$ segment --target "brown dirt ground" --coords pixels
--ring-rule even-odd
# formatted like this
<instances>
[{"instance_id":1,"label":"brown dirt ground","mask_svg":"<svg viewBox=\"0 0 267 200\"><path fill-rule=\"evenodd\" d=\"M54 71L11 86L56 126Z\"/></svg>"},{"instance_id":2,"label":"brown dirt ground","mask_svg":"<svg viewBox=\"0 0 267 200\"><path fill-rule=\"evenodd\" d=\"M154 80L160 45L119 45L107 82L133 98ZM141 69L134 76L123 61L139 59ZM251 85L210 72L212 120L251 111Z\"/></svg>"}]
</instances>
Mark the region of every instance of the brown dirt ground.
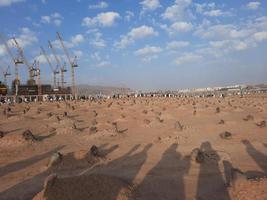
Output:
<instances>
[{"instance_id":1,"label":"brown dirt ground","mask_svg":"<svg viewBox=\"0 0 267 200\"><path fill-rule=\"evenodd\" d=\"M122 200L129 199L146 200L165 199L267 199L267 181L265 177L267 173L267 127L260 127L256 125L262 121L267 121L267 95L248 95L242 98L235 96L223 98L144 98L77 102L43 103L18 104L10 107L11 111L7 116L2 113L6 105L0 106L0 128L5 134L0 140L0 200L41 199L111 199ZM197 163L190 157L191 151L196 148L200 148L204 153L204 163ZM51 157L56 151L64 155L62 161L49 169L47 166ZM253 180L247 180L239 176L232 178L231 168L237 168ZM25 141L21 134L28 129L36 136L37 141ZM50 173L56 173L57 177L49 187L44 187L44 180ZM92 156L90 152L91 145L97 145L99 156ZM225 131L232 133L230 139L222 139L219 134ZM248 114L254 117L246 120ZM30 108L24 115L23 110ZM218 123L223 119L225 123ZM66 117L63 112L68 112ZM181 126L177 125L178 120Z\"/></svg>"}]
</instances>

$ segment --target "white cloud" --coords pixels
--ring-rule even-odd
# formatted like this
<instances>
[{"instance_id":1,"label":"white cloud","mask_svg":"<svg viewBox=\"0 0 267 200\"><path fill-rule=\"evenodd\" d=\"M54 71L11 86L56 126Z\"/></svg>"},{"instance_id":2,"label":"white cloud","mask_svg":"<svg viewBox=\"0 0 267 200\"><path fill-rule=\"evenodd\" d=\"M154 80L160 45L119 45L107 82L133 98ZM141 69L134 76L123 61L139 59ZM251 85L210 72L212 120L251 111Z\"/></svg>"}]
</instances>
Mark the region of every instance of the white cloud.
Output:
<instances>
[{"instance_id":1,"label":"white cloud","mask_svg":"<svg viewBox=\"0 0 267 200\"><path fill-rule=\"evenodd\" d=\"M202 38L207 39L220 39L239 38L243 38L248 36L254 31L251 29L247 29L249 28L243 29L238 29L235 25L231 24L217 24L219 25L214 25L206 27L200 27L196 30L194 34Z\"/></svg>"},{"instance_id":2,"label":"white cloud","mask_svg":"<svg viewBox=\"0 0 267 200\"><path fill-rule=\"evenodd\" d=\"M104 67L111 66L111 62L109 61L102 61L98 63L95 65L98 67Z\"/></svg>"},{"instance_id":3,"label":"white cloud","mask_svg":"<svg viewBox=\"0 0 267 200\"><path fill-rule=\"evenodd\" d=\"M79 59L83 56L83 52L80 50L73 50L73 55L77 57L77 59Z\"/></svg>"},{"instance_id":4,"label":"white cloud","mask_svg":"<svg viewBox=\"0 0 267 200\"><path fill-rule=\"evenodd\" d=\"M187 32L191 30L192 30L193 27L191 23L183 22L177 22L173 23L170 27L170 31L173 32Z\"/></svg>"},{"instance_id":5,"label":"white cloud","mask_svg":"<svg viewBox=\"0 0 267 200\"><path fill-rule=\"evenodd\" d=\"M71 37L71 43L74 45L72 46L77 46L79 44L84 42L84 38L82 34L78 34L76 35Z\"/></svg>"},{"instance_id":6,"label":"white cloud","mask_svg":"<svg viewBox=\"0 0 267 200\"><path fill-rule=\"evenodd\" d=\"M237 50L239 51L244 50L248 48L248 46L245 42L239 41L241 42L236 43L234 47L236 51Z\"/></svg>"},{"instance_id":7,"label":"white cloud","mask_svg":"<svg viewBox=\"0 0 267 200\"><path fill-rule=\"evenodd\" d=\"M140 56L144 62L149 62L153 59L159 58L158 57L158 53L162 52L162 49L160 47L154 46L145 46L144 48L140 49L139 48L136 52L135 50L135 55Z\"/></svg>"},{"instance_id":8,"label":"white cloud","mask_svg":"<svg viewBox=\"0 0 267 200\"><path fill-rule=\"evenodd\" d=\"M58 12L54 13L48 16L48 15L45 16L41 16L41 23L48 24L54 24L54 25L59 27L62 23L62 21L63 17L58 13L56 13Z\"/></svg>"},{"instance_id":9,"label":"white cloud","mask_svg":"<svg viewBox=\"0 0 267 200\"><path fill-rule=\"evenodd\" d=\"M152 46L147 46L141 49L137 49L139 50L135 51L135 54L139 56L144 56L150 54L160 53L162 50L160 47Z\"/></svg>"},{"instance_id":10,"label":"white cloud","mask_svg":"<svg viewBox=\"0 0 267 200\"><path fill-rule=\"evenodd\" d=\"M255 2L249 2L246 6L247 8L253 10L257 10L259 7L261 3L257 1L253 1Z\"/></svg>"},{"instance_id":11,"label":"white cloud","mask_svg":"<svg viewBox=\"0 0 267 200\"><path fill-rule=\"evenodd\" d=\"M200 14L204 14L202 15L212 17L226 16L230 16L232 15L231 12L227 11L223 11L220 9L216 8L216 4L214 3L206 3L200 4L196 3L195 5L196 9L196 12Z\"/></svg>"},{"instance_id":12,"label":"white cloud","mask_svg":"<svg viewBox=\"0 0 267 200\"><path fill-rule=\"evenodd\" d=\"M187 41L172 41L168 43L167 42L166 48L169 49L176 49L185 47L189 45L190 43Z\"/></svg>"},{"instance_id":13,"label":"white cloud","mask_svg":"<svg viewBox=\"0 0 267 200\"><path fill-rule=\"evenodd\" d=\"M158 34L153 28L149 26L144 25L136 28L133 28L128 34L128 36L134 39L139 39L150 36L157 36Z\"/></svg>"},{"instance_id":14,"label":"white cloud","mask_svg":"<svg viewBox=\"0 0 267 200\"><path fill-rule=\"evenodd\" d=\"M65 47L68 48L72 48L77 46L85 42L85 39L83 35L81 34L77 34L73 36L72 36L69 41L64 40L63 42ZM55 40L51 42L53 43L52 44L54 48L60 49L62 48L59 40Z\"/></svg>"},{"instance_id":15,"label":"white cloud","mask_svg":"<svg viewBox=\"0 0 267 200\"><path fill-rule=\"evenodd\" d=\"M136 28L133 28L129 33L128 31L127 35L122 36L120 41L115 43L115 46L119 48L124 48L130 44L135 42L133 41L140 39L153 36L157 36L159 34L153 28L149 26L144 25Z\"/></svg>"},{"instance_id":16,"label":"white cloud","mask_svg":"<svg viewBox=\"0 0 267 200\"><path fill-rule=\"evenodd\" d=\"M21 33L16 39L19 44L22 48L24 48L28 46L30 46L35 43L38 42L38 39L35 33L36 32L31 31L29 28L25 27L24 27L20 29ZM9 40L8 43L11 43L11 40Z\"/></svg>"},{"instance_id":17,"label":"white cloud","mask_svg":"<svg viewBox=\"0 0 267 200\"><path fill-rule=\"evenodd\" d=\"M24 2L26 1L24 0L0 0L0 7L10 6L11 5L15 3Z\"/></svg>"},{"instance_id":18,"label":"white cloud","mask_svg":"<svg viewBox=\"0 0 267 200\"><path fill-rule=\"evenodd\" d=\"M125 14L126 12L125 19L125 20L129 22L134 16L134 13L130 11L126 11Z\"/></svg>"},{"instance_id":19,"label":"white cloud","mask_svg":"<svg viewBox=\"0 0 267 200\"><path fill-rule=\"evenodd\" d=\"M102 48L106 47L106 42L102 37L102 33L98 32L95 32L94 35L94 40L93 38L90 42L90 44L97 48Z\"/></svg>"},{"instance_id":20,"label":"white cloud","mask_svg":"<svg viewBox=\"0 0 267 200\"><path fill-rule=\"evenodd\" d=\"M223 11L219 9L215 9L215 10L206 11L203 13L205 16L214 17L223 16L227 16L232 15L228 12L223 12Z\"/></svg>"},{"instance_id":21,"label":"white cloud","mask_svg":"<svg viewBox=\"0 0 267 200\"><path fill-rule=\"evenodd\" d=\"M203 58L202 56L194 53L184 53L184 54L176 58L175 62L178 66L179 65L186 63L192 63L197 62Z\"/></svg>"},{"instance_id":22,"label":"white cloud","mask_svg":"<svg viewBox=\"0 0 267 200\"><path fill-rule=\"evenodd\" d=\"M108 3L103 1L102 1L97 4L93 5L89 5L88 8L91 9L104 9L108 7Z\"/></svg>"},{"instance_id":23,"label":"white cloud","mask_svg":"<svg viewBox=\"0 0 267 200\"><path fill-rule=\"evenodd\" d=\"M142 5L144 11L145 10L154 10L160 7L161 6L159 0L145 0L139 3Z\"/></svg>"},{"instance_id":24,"label":"white cloud","mask_svg":"<svg viewBox=\"0 0 267 200\"><path fill-rule=\"evenodd\" d=\"M267 31L261 31L263 32L258 32L254 34L254 37L256 41L260 41L267 40Z\"/></svg>"},{"instance_id":25,"label":"white cloud","mask_svg":"<svg viewBox=\"0 0 267 200\"><path fill-rule=\"evenodd\" d=\"M162 15L163 19L167 19L173 21L179 21L191 18L193 17L192 13L187 9L191 3L191 0L176 0L174 4L174 5L171 6L166 8L165 12Z\"/></svg>"},{"instance_id":26,"label":"white cloud","mask_svg":"<svg viewBox=\"0 0 267 200\"><path fill-rule=\"evenodd\" d=\"M91 18L89 17L85 17L82 22L82 25L85 26L89 27L96 26L108 27L113 26L116 20L120 18L120 14L116 12L102 12L104 13L100 13L95 17Z\"/></svg>"}]
</instances>

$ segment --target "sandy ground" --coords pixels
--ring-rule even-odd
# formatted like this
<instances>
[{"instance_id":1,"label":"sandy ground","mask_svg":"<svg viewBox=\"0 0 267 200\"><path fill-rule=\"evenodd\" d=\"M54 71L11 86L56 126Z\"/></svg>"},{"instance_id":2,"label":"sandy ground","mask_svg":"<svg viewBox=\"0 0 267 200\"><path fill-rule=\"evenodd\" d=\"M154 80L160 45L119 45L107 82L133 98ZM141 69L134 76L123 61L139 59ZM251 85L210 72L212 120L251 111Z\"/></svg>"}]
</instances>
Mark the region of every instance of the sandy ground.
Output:
<instances>
[{"instance_id":1,"label":"sandy ground","mask_svg":"<svg viewBox=\"0 0 267 200\"><path fill-rule=\"evenodd\" d=\"M176 199L267 199L267 129L262 121L267 121L267 95L251 95L246 97L206 98L201 99L185 98L149 98L106 100L91 102L34 103L9 106L11 110L4 115L5 105L0 106L0 129L3 133L0 143L0 200L25 199L105 199L118 200L135 199L139 200ZM33 142L22 137L24 130L30 130L36 138ZM48 166L51 158L57 152L63 155L53 166ZM232 137L224 138L220 135L226 131L230 132ZM97 154L93 155L90 149L95 144L97 148ZM200 154L191 153L197 147Z\"/></svg>"}]
</instances>

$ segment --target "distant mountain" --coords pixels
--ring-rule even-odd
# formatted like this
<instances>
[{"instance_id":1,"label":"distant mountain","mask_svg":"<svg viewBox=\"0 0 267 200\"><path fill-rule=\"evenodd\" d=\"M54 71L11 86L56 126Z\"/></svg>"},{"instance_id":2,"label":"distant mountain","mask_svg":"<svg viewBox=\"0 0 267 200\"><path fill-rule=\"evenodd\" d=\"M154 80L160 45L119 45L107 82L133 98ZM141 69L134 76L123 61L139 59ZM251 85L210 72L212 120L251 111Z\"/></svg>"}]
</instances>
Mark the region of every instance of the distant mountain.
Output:
<instances>
[{"instance_id":1,"label":"distant mountain","mask_svg":"<svg viewBox=\"0 0 267 200\"><path fill-rule=\"evenodd\" d=\"M93 95L100 95L98 94L106 95L119 94L117 93L123 94L131 92L134 92L129 88L118 87L104 86L100 86L88 85L84 84L82 85L78 85L77 87L78 91L78 95L86 95L84 96Z\"/></svg>"}]
</instances>

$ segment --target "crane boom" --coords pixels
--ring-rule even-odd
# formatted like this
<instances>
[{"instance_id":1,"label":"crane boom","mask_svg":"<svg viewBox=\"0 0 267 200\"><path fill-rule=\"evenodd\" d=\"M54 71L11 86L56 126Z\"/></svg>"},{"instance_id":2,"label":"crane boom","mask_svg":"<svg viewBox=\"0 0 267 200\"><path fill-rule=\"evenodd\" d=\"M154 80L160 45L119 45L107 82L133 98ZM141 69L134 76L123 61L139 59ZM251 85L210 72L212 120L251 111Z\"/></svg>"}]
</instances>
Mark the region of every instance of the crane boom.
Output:
<instances>
[{"instance_id":1,"label":"crane boom","mask_svg":"<svg viewBox=\"0 0 267 200\"><path fill-rule=\"evenodd\" d=\"M21 57L22 57L23 61L23 62L28 68L29 77L29 81L27 81L31 84L34 84L34 75L35 77L34 71L35 71L34 67L30 65L24 54L23 48L21 47L20 46L16 39L15 38L14 36L13 38L13 42L14 40L15 45L17 48Z\"/></svg>"},{"instance_id":2,"label":"crane boom","mask_svg":"<svg viewBox=\"0 0 267 200\"><path fill-rule=\"evenodd\" d=\"M48 45L51 50L52 50L52 52L57 64L57 70L59 68L61 64L60 65L60 61L56 54L56 53L53 47L51 42L48 40Z\"/></svg>"},{"instance_id":3,"label":"crane boom","mask_svg":"<svg viewBox=\"0 0 267 200\"><path fill-rule=\"evenodd\" d=\"M57 72L53 67L44 49L42 46L40 46L42 53L43 54L45 58L48 63L48 66L49 64L51 71L52 69L53 79L53 85L55 89L56 85L56 76Z\"/></svg>"},{"instance_id":4,"label":"crane boom","mask_svg":"<svg viewBox=\"0 0 267 200\"><path fill-rule=\"evenodd\" d=\"M66 72L65 65L64 63L61 67L61 63L57 55L56 54L55 50L51 42L48 40L48 44L51 49L55 59L57 63L57 70L60 66L61 80L61 87L64 88L64 82L65 84L64 79L64 73Z\"/></svg>"},{"instance_id":5,"label":"crane boom","mask_svg":"<svg viewBox=\"0 0 267 200\"><path fill-rule=\"evenodd\" d=\"M0 38L4 44L5 47L7 52L11 58L14 64L15 74L15 80L18 81L19 81L19 79L18 66L16 65L24 63L18 59L16 59L9 47L4 36L1 34L0 33Z\"/></svg>"},{"instance_id":6,"label":"crane boom","mask_svg":"<svg viewBox=\"0 0 267 200\"><path fill-rule=\"evenodd\" d=\"M76 97L74 98L77 98L77 94L75 82L75 76L74 72L75 74L74 68L79 66L76 64L75 63L73 60L72 62L69 54L65 46L64 45L63 39L62 38L59 33L58 31L57 33L57 37L59 40L63 50L68 60L71 67L71 71L72 85L72 95Z\"/></svg>"}]
</instances>

